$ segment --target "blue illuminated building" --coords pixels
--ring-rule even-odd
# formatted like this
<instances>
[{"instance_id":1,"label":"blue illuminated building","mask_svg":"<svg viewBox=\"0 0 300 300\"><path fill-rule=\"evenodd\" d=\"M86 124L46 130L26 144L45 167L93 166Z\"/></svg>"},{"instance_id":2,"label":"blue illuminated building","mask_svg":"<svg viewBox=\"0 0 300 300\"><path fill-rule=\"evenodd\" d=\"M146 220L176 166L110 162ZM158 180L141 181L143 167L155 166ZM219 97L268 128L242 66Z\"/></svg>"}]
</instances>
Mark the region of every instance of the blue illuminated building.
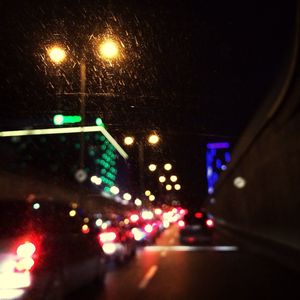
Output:
<instances>
[{"instance_id":1,"label":"blue illuminated building","mask_svg":"<svg viewBox=\"0 0 300 300\"><path fill-rule=\"evenodd\" d=\"M214 187L219 177L219 174L227 169L227 164L230 162L231 156L229 151L230 145L228 142L219 142L217 143L209 143L207 144L206 155L206 172L207 176L208 194L213 194L214 190Z\"/></svg>"}]
</instances>

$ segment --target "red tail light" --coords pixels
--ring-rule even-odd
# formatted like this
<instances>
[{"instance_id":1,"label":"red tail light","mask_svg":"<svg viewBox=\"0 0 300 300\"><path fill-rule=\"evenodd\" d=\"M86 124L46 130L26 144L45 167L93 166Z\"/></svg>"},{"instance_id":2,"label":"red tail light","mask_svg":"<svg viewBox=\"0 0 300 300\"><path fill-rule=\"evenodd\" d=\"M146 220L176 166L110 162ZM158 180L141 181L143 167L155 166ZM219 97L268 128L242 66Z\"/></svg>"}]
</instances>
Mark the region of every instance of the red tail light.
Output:
<instances>
[{"instance_id":1,"label":"red tail light","mask_svg":"<svg viewBox=\"0 0 300 300\"><path fill-rule=\"evenodd\" d=\"M17 259L15 269L20 272L27 271L31 270L33 267L35 262L33 258L34 253L35 255L36 249L36 248L34 244L30 242L26 242L18 246L16 251L17 253Z\"/></svg>"},{"instance_id":2,"label":"red tail light","mask_svg":"<svg viewBox=\"0 0 300 300\"><path fill-rule=\"evenodd\" d=\"M204 215L200 212L196 212L195 215L196 218L201 219L203 216Z\"/></svg>"},{"instance_id":3,"label":"red tail light","mask_svg":"<svg viewBox=\"0 0 300 300\"><path fill-rule=\"evenodd\" d=\"M100 242L102 243L102 244L110 242L114 242L116 240L117 236L115 232L104 232L99 235Z\"/></svg>"},{"instance_id":4,"label":"red tail light","mask_svg":"<svg viewBox=\"0 0 300 300\"><path fill-rule=\"evenodd\" d=\"M214 227L214 223L213 220L209 219L206 220L206 225L211 228Z\"/></svg>"}]
</instances>

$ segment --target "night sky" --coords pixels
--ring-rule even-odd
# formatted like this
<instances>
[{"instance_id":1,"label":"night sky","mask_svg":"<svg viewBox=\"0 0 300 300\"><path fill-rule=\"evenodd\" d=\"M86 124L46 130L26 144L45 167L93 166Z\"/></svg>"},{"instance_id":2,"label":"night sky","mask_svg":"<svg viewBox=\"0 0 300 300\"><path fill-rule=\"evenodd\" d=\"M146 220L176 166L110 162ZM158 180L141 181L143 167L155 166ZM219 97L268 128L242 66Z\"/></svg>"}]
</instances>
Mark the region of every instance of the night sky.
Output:
<instances>
[{"instance_id":1,"label":"night sky","mask_svg":"<svg viewBox=\"0 0 300 300\"><path fill-rule=\"evenodd\" d=\"M0 36L1 40L0 57L1 82L0 123L1 129L47 126L53 114L60 111L75 113L79 111L78 96L56 95L59 88L63 92L78 92L79 57L84 53L87 58L87 90L90 94L87 100L87 120L101 116L112 134L120 140L123 134L132 133L142 136L150 129L160 131L162 138L162 145L159 151L161 161L172 160L184 187L182 195L195 201L205 197L205 143L226 140L234 144L275 80L282 64L291 29L291 15L294 10L293 4L272 4L250 1L230 2L224 1L109 1L1 1ZM124 45L124 60L111 67L94 58L90 41L108 31L117 35ZM73 60L66 65L59 77L45 58L45 46L54 40L62 42L69 47ZM114 98L94 94L113 91Z\"/></svg>"}]
</instances>

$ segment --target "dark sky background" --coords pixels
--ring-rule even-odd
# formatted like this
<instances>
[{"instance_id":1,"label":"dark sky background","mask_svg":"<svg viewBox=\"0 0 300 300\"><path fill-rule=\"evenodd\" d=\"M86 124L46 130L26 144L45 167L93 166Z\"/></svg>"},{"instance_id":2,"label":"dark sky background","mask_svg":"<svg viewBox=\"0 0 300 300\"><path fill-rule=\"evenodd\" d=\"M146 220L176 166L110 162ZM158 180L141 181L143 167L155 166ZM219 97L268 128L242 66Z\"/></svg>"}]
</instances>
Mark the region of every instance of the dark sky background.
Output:
<instances>
[{"instance_id":1,"label":"dark sky background","mask_svg":"<svg viewBox=\"0 0 300 300\"><path fill-rule=\"evenodd\" d=\"M281 67L292 27L293 1L279 3L247 1L160 1L78 1L1 1L0 39L0 70L1 74L0 91L0 129L47 126L53 114L59 111L74 113L79 111L78 97L55 95L60 88L64 92L79 92L79 58L84 52L87 58L87 91L91 94L87 100L87 120L101 115L112 133L119 139L128 132L143 135L150 129L158 130L163 138L159 152L161 161L172 160L183 185L182 195L195 201L205 197L205 146L207 142L228 140L234 144L271 87ZM108 31L115 33L124 45L124 60L113 66L108 66L95 58L90 46L92 39ZM67 63L60 78L45 57L45 46L55 40L62 42L69 47L73 60ZM106 97L93 94L114 91L115 97Z\"/></svg>"}]
</instances>

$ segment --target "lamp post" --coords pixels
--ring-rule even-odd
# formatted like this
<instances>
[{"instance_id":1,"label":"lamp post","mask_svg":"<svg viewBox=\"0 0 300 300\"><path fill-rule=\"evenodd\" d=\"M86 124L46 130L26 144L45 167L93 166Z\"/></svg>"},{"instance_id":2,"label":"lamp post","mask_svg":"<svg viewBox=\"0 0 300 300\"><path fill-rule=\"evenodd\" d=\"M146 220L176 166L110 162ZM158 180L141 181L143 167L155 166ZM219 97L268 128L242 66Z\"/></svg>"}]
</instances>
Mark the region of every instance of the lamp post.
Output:
<instances>
[{"instance_id":1,"label":"lamp post","mask_svg":"<svg viewBox=\"0 0 300 300\"><path fill-rule=\"evenodd\" d=\"M135 138L131 136L126 136L124 139L124 144L128 146L130 146L136 143L138 147L138 159L139 179L139 183L140 195L144 194L145 187L144 174L144 145L145 143L143 139L139 140L140 141L135 141ZM147 141L148 144L153 146L159 143L160 139L159 135L155 133L153 133L148 136Z\"/></svg>"},{"instance_id":2,"label":"lamp post","mask_svg":"<svg viewBox=\"0 0 300 300\"><path fill-rule=\"evenodd\" d=\"M118 44L115 39L109 38L105 38L99 43L97 45L96 53L100 59L110 62L115 59L119 57L120 51ZM79 62L80 72L80 87L79 98L80 104L81 126L85 126L85 119L86 95L86 79L87 81L86 60L84 53ZM47 48L47 53L50 60L53 64L59 67L67 60L67 52L63 46L57 44L51 46ZM85 147L84 134L85 133L81 132L80 137L80 156L79 160L80 170L83 170L85 165L84 157Z\"/></svg>"}]
</instances>

